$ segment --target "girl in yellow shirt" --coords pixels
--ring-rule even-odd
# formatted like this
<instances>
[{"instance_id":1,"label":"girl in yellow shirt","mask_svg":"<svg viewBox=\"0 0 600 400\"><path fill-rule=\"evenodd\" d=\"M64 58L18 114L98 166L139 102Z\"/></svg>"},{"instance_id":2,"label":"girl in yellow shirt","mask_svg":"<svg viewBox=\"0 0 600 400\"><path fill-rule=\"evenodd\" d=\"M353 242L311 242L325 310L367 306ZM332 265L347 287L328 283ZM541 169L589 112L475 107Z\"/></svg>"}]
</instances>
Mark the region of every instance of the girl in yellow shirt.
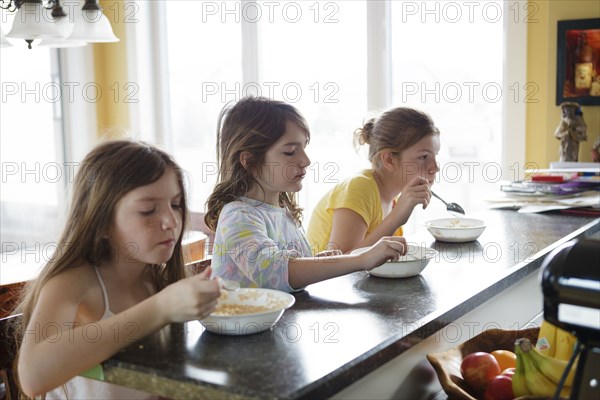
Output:
<instances>
[{"instance_id":1,"label":"girl in yellow shirt","mask_svg":"<svg viewBox=\"0 0 600 400\"><path fill-rule=\"evenodd\" d=\"M440 148L439 131L427 113L410 108L398 107L385 112L378 117L370 119L354 133L357 145L369 144L369 157L372 167L338 184L320 200L313 213L309 224L307 236L311 246L317 252L329 249L338 249L345 253L354 249L371 245L384 236L402 236L401 226L406 223L416 205L421 204L425 209L431 198L430 188L439 169L436 158Z\"/></svg>"}]
</instances>

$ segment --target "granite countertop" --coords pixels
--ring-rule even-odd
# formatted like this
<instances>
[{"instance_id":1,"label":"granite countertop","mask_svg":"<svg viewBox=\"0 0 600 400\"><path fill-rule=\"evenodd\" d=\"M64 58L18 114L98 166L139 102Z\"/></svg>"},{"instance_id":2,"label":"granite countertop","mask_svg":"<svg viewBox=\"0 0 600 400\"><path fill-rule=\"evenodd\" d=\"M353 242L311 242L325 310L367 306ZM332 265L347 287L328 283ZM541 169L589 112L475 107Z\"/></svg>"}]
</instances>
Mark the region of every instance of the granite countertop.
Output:
<instances>
[{"instance_id":1,"label":"granite countertop","mask_svg":"<svg viewBox=\"0 0 600 400\"><path fill-rule=\"evenodd\" d=\"M296 301L272 330L245 336L223 336L204 331L200 323L173 324L125 349L103 364L107 381L167 396L182 398L322 398L330 396L397 356L539 268L545 255L560 243L582 234L588 235L600 229L600 219L559 214L520 214L514 211L490 210L475 216L486 221L488 227L476 242L458 244L437 242L426 232L421 236L407 237L408 242L436 248L439 253L419 276L403 279L390 279L371 277L363 271L308 286L305 290L294 294Z\"/></svg>"}]
</instances>

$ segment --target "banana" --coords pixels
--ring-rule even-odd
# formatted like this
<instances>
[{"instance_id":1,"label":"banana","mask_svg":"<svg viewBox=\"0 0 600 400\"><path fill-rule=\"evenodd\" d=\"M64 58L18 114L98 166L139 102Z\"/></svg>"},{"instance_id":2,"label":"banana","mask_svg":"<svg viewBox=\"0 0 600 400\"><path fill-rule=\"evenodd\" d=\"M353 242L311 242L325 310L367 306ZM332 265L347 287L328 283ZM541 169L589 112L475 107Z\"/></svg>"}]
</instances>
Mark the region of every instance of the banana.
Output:
<instances>
[{"instance_id":1,"label":"banana","mask_svg":"<svg viewBox=\"0 0 600 400\"><path fill-rule=\"evenodd\" d=\"M542 373L556 384L558 384L568 363L568 361L563 360L542 354L537 348L533 347L529 353L528 353L537 367ZM576 368L576 363L574 363L571 368L564 383L564 386L572 386Z\"/></svg>"},{"instance_id":2,"label":"banana","mask_svg":"<svg viewBox=\"0 0 600 400\"><path fill-rule=\"evenodd\" d=\"M574 346L576 339L572 334L562 329L557 328L556 333L556 348L554 356L556 358L567 361L569 360L573 352Z\"/></svg>"},{"instance_id":3,"label":"banana","mask_svg":"<svg viewBox=\"0 0 600 400\"><path fill-rule=\"evenodd\" d=\"M523 363L523 353L519 345L519 340L515 344L515 352L517 356L516 366L515 373L512 377L512 387L514 396L518 397L531 395L531 391L527 388L526 382L525 371Z\"/></svg>"},{"instance_id":4,"label":"banana","mask_svg":"<svg viewBox=\"0 0 600 400\"><path fill-rule=\"evenodd\" d=\"M540 370L534 360L531 353L533 348L533 346L528 339L518 339L516 349L517 357L521 356L526 386L532 395L541 396L552 397L556 391L557 385ZM561 390L561 395L568 398L570 394L570 387L566 387Z\"/></svg>"},{"instance_id":5,"label":"banana","mask_svg":"<svg viewBox=\"0 0 600 400\"><path fill-rule=\"evenodd\" d=\"M545 320L543 320L538 336L538 339L536 343L536 347L541 353L554 358L556 346L556 335L557 327Z\"/></svg>"}]
</instances>

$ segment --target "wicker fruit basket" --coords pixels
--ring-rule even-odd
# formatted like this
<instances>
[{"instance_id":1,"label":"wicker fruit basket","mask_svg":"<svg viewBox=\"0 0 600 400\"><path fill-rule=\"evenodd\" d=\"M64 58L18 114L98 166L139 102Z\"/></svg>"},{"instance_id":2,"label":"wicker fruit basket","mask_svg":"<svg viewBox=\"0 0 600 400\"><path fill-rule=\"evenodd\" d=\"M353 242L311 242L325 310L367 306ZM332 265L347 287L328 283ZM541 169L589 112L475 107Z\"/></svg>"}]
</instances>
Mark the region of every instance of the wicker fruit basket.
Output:
<instances>
[{"instance_id":1,"label":"wicker fruit basket","mask_svg":"<svg viewBox=\"0 0 600 400\"><path fill-rule=\"evenodd\" d=\"M515 341L520 338L529 338L535 345L539 332L539 328L533 328L521 330L511 330L489 329L456 347L444 352L428 354L427 358L435 370L442 387L450 399L469 400L476 400L475 395L462 378L460 371L461 364L464 357L472 353L480 351L489 352L500 349L514 351ZM536 397L522 397L518 399L532 399Z\"/></svg>"}]
</instances>

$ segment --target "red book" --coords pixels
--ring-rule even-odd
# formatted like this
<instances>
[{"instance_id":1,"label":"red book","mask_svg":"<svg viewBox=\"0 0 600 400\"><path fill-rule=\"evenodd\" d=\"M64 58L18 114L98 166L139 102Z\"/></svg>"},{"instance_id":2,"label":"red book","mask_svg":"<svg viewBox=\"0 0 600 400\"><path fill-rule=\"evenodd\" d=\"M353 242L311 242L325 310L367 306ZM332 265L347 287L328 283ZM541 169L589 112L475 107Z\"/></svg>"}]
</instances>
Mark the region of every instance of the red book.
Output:
<instances>
[{"instance_id":1,"label":"red book","mask_svg":"<svg viewBox=\"0 0 600 400\"><path fill-rule=\"evenodd\" d=\"M577 174L536 174L531 177L532 182L542 182L557 183L561 183L566 182L577 177Z\"/></svg>"}]
</instances>

